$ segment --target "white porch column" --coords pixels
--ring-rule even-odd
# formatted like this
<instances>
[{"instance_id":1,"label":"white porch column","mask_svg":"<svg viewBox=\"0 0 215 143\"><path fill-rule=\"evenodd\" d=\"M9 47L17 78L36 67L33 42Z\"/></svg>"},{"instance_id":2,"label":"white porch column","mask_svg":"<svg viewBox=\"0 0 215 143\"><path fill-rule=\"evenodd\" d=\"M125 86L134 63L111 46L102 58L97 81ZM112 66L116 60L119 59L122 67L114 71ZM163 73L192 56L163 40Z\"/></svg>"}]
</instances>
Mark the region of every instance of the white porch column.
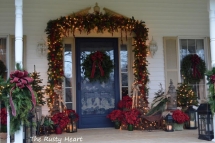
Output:
<instances>
[{"instance_id":1,"label":"white porch column","mask_svg":"<svg viewBox=\"0 0 215 143\"><path fill-rule=\"evenodd\" d=\"M209 0L208 5L209 16L210 26L210 39L211 55L211 63L212 67L215 67L215 0ZM213 120L213 124L214 138L215 136L215 116L214 114ZM215 142L215 138L211 141Z\"/></svg>"},{"instance_id":2,"label":"white porch column","mask_svg":"<svg viewBox=\"0 0 215 143\"><path fill-rule=\"evenodd\" d=\"M15 63L20 63L22 68L23 63L22 58L23 60L23 17L22 19L23 13L23 1L21 0L15 0L15 16L16 14L15 21Z\"/></svg>"},{"instance_id":3,"label":"white porch column","mask_svg":"<svg viewBox=\"0 0 215 143\"><path fill-rule=\"evenodd\" d=\"M15 0L15 63L20 63L22 69L23 63L22 58L23 60L23 53L22 55L23 51L23 18L22 20L23 14L23 0ZM14 143L18 143L23 142L23 126L21 126L19 131L15 132L15 134Z\"/></svg>"}]
</instances>

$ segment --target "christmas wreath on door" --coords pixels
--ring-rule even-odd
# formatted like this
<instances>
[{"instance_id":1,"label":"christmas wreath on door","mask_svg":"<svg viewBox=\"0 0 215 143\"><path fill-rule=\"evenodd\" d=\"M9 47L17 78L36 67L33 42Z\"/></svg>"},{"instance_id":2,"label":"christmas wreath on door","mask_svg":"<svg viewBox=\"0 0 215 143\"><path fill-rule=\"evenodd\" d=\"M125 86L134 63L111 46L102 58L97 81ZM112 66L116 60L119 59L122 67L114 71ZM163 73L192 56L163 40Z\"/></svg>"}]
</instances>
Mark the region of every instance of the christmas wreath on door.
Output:
<instances>
[{"instance_id":1,"label":"christmas wreath on door","mask_svg":"<svg viewBox=\"0 0 215 143\"><path fill-rule=\"evenodd\" d=\"M84 72L84 78L88 78L90 82L98 81L102 82L106 82L110 77L110 73L114 71L113 70L114 66L112 61L109 55L108 56L106 52L99 51L95 51L97 52L92 52L91 54L87 55L82 64L82 68Z\"/></svg>"}]
</instances>

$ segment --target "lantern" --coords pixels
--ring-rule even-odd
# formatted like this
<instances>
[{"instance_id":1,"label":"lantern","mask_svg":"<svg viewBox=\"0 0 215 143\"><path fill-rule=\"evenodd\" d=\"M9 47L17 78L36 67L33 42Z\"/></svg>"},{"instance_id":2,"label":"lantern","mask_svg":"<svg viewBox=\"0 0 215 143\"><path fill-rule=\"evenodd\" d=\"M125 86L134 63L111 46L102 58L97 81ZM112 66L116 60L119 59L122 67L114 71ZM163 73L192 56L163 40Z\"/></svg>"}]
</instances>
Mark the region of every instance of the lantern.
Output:
<instances>
[{"instance_id":1,"label":"lantern","mask_svg":"<svg viewBox=\"0 0 215 143\"><path fill-rule=\"evenodd\" d=\"M191 106L189 106L187 110L184 112L189 116L190 120L189 121L185 123L185 128L188 129L197 129L197 123L196 114L196 110Z\"/></svg>"},{"instance_id":2,"label":"lantern","mask_svg":"<svg viewBox=\"0 0 215 143\"><path fill-rule=\"evenodd\" d=\"M23 143L32 143L33 131L33 120L34 116L33 113L29 112L28 116L28 120L30 123L30 125L29 126L25 125L24 126L24 136Z\"/></svg>"},{"instance_id":3,"label":"lantern","mask_svg":"<svg viewBox=\"0 0 215 143\"><path fill-rule=\"evenodd\" d=\"M70 123L67 125L66 132L71 133L77 132L77 125L75 119L76 117L74 113L70 113L68 117L70 118Z\"/></svg>"},{"instance_id":4,"label":"lantern","mask_svg":"<svg viewBox=\"0 0 215 143\"><path fill-rule=\"evenodd\" d=\"M165 118L166 127L165 131L169 132L173 132L174 131L173 128L173 120L172 115L168 114Z\"/></svg>"},{"instance_id":5,"label":"lantern","mask_svg":"<svg viewBox=\"0 0 215 143\"><path fill-rule=\"evenodd\" d=\"M198 138L200 139L207 140L211 141L214 137L213 130L213 121L212 114L210 109L210 105L207 103L203 103L202 105L201 103L197 110L198 120L198 133L199 137Z\"/></svg>"}]
</instances>

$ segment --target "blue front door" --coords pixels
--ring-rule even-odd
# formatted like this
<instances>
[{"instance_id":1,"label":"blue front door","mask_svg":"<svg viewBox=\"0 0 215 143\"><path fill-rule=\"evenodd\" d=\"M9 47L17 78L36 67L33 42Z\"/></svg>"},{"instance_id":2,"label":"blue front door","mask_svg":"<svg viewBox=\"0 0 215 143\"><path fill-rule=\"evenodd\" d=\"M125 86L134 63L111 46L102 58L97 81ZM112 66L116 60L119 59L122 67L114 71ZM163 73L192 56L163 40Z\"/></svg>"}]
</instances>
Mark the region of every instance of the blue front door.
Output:
<instances>
[{"instance_id":1,"label":"blue front door","mask_svg":"<svg viewBox=\"0 0 215 143\"><path fill-rule=\"evenodd\" d=\"M118 62L118 38L75 38L76 50L76 67L77 78L76 83L77 87L76 90L77 96L76 94L77 111L80 117L78 124L78 128L94 128L107 127L114 126L111 122L106 116L114 109L115 109L120 98L119 88L119 84L118 69L119 69ZM81 65L84 60L86 56L97 51L102 51L109 55L114 64L114 69L112 73L110 73L110 77L108 81L102 83L98 81L90 82L89 79L84 78L84 72Z\"/></svg>"}]
</instances>

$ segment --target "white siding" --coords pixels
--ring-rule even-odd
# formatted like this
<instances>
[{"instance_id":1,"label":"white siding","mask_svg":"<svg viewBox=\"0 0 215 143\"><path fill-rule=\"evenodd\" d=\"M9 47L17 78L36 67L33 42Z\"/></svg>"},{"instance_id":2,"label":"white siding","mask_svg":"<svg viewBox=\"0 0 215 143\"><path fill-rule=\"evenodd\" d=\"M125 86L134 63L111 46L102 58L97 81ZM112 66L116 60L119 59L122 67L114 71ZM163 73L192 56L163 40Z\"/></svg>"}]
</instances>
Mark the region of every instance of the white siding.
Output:
<instances>
[{"instance_id":1,"label":"white siding","mask_svg":"<svg viewBox=\"0 0 215 143\"><path fill-rule=\"evenodd\" d=\"M46 57L39 57L36 53L37 44L42 38L46 38L45 29L48 21L56 19L62 16L68 15L88 7L93 7L97 1L101 9L105 7L128 17L133 17L137 20L141 20L145 21L147 26L149 29L149 40L151 40L152 35L158 46L158 50L153 58L148 57L149 64L148 69L150 74L149 93L149 101L150 103L155 93L159 88L159 83L162 83L164 88L164 67L163 44L163 36L188 36L192 35L199 36L209 36L209 14L207 10L207 0L96 0L46 0L23 0L23 34L27 36L27 70L32 73L35 64L36 66L36 70L41 73L41 78L43 78L43 84L46 84L47 80L47 62ZM0 35L5 34L9 34L14 35L15 25L15 4L14 0L0 0Z\"/></svg>"}]
</instances>

